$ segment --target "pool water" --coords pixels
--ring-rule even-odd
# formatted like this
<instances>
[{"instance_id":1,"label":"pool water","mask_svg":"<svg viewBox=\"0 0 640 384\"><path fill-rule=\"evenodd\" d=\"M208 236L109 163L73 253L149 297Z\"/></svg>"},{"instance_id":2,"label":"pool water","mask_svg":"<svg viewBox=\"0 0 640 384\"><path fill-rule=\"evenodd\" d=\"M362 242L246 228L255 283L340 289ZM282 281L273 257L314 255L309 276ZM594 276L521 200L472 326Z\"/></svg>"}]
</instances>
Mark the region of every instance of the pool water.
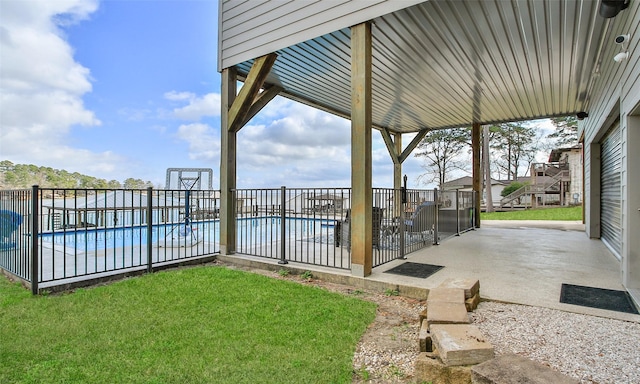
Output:
<instances>
[{"instance_id":1,"label":"pool water","mask_svg":"<svg viewBox=\"0 0 640 384\"><path fill-rule=\"evenodd\" d=\"M136 246L147 246L147 229L145 225L119 228L92 228L72 230L40 234L41 241L54 247L73 248L87 251ZM220 227L219 220L193 222L186 231L184 223L153 225L151 235L152 243L157 246L169 245L177 238L184 237L185 233L189 236L194 236L200 241L215 243L219 242ZM281 218L277 217L259 217L237 219L237 238L250 239L271 239L275 241L280 240ZM296 218L286 218L286 237L296 237L307 236L321 232L333 231L335 220Z\"/></svg>"}]
</instances>

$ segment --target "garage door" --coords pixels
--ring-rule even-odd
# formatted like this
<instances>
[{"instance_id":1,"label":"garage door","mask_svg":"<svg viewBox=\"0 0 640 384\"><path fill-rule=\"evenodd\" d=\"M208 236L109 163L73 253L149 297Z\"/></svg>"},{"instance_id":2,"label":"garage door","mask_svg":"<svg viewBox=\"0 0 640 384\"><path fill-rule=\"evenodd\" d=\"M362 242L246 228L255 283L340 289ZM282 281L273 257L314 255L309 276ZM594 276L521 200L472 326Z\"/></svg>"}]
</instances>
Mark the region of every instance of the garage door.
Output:
<instances>
[{"instance_id":1,"label":"garage door","mask_svg":"<svg viewBox=\"0 0 640 384\"><path fill-rule=\"evenodd\" d=\"M620 258L622 244L621 237L621 163L622 156L621 147L621 133L619 123L616 123L606 134L601 143L601 238L609 247L618 258Z\"/></svg>"}]
</instances>

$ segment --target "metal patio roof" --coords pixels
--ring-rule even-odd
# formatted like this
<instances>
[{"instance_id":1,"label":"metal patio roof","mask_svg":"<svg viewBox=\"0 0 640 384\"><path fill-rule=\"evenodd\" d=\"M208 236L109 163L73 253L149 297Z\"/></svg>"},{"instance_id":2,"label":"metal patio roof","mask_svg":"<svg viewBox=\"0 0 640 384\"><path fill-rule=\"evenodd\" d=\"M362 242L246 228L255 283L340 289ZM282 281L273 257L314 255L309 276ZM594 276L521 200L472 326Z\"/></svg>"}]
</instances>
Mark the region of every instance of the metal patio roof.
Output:
<instances>
[{"instance_id":1,"label":"metal patio roof","mask_svg":"<svg viewBox=\"0 0 640 384\"><path fill-rule=\"evenodd\" d=\"M604 45L610 21L598 15L599 0L489 0L483 1L431 0L372 20L373 82L373 123L375 128L403 133L470 125L474 122L481 124L532 119L573 114L589 110L593 74L598 72ZM283 88L281 95L348 118L351 104L350 28L345 28L281 50L266 82ZM239 76L246 76L254 61L250 60L237 65Z\"/></svg>"}]
</instances>

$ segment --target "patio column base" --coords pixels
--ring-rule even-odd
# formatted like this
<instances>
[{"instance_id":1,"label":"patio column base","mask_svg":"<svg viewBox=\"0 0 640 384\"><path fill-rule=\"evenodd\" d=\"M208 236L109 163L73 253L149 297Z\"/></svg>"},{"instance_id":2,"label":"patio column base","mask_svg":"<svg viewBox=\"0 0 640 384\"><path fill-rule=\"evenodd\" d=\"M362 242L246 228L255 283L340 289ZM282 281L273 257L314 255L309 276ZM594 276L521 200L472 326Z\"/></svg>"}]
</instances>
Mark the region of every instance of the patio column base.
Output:
<instances>
[{"instance_id":1,"label":"patio column base","mask_svg":"<svg viewBox=\"0 0 640 384\"><path fill-rule=\"evenodd\" d=\"M364 265L356 264L352 264L351 267L351 272L352 276L359 277L365 277L369 275L367 274L365 274L365 267Z\"/></svg>"},{"instance_id":2,"label":"patio column base","mask_svg":"<svg viewBox=\"0 0 640 384\"><path fill-rule=\"evenodd\" d=\"M229 248L225 245L220 245L220 254L223 255L231 255L235 253L234 251L227 249Z\"/></svg>"}]
</instances>

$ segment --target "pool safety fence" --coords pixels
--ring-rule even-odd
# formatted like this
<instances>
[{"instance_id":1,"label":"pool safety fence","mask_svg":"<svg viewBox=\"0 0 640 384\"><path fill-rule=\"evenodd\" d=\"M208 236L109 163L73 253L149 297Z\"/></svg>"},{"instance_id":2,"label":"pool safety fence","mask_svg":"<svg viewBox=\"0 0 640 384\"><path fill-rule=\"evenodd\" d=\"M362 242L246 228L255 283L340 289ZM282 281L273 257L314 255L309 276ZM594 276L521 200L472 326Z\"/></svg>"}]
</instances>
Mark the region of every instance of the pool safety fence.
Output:
<instances>
[{"instance_id":1,"label":"pool safety fence","mask_svg":"<svg viewBox=\"0 0 640 384\"><path fill-rule=\"evenodd\" d=\"M236 253L276 259L282 264L293 262L345 269L351 269L351 188L289 188L283 187L275 189L233 189L237 221L236 230ZM372 225L373 267L375 267L405 256L407 254L438 243L442 239L462 233L474 228L474 193L456 190L443 192L431 190L373 188Z\"/></svg>"},{"instance_id":2,"label":"pool safety fence","mask_svg":"<svg viewBox=\"0 0 640 384\"><path fill-rule=\"evenodd\" d=\"M219 191L202 191L135 189L53 189L34 187L29 190L0 191L0 209L2 213L2 240L0 254L0 268L29 284L34 293L43 288L78 283L85 280L104 278L116 274L143 272L213 255L218 252L219 226L217 219L219 200ZM10 227L5 220L10 214L20 218L20 223Z\"/></svg>"},{"instance_id":3,"label":"pool safety fence","mask_svg":"<svg viewBox=\"0 0 640 384\"><path fill-rule=\"evenodd\" d=\"M35 186L28 190L0 190L0 270L24 282L36 294L42 289L56 289L124 275L144 273L178 264L208 261L220 252L220 190L109 189L75 189L41 188ZM294 262L349 270L351 266L351 188L290 188L282 187L274 189L233 189L236 235L236 253L274 259L281 263ZM373 265L378 266L473 228L475 208L473 192L373 188L372 216Z\"/></svg>"}]
</instances>

